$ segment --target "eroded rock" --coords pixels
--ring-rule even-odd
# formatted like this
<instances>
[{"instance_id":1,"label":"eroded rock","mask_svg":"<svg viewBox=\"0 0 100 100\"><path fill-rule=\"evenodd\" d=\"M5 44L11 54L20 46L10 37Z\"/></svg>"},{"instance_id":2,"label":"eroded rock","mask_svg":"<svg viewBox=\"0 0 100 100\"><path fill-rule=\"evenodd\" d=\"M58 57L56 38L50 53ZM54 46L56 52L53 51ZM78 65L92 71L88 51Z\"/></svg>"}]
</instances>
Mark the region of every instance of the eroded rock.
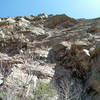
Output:
<instances>
[{"instance_id":1,"label":"eroded rock","mask_svg":"<svg viewBox=\"0 0 100 100\"><path fill-rule=\"evenodd\" d=\"M41 14L37 16L20 17L0 18L0 52L2 52L0 55L0 84L3 84L4 88L1 89L7 91L7 97L14 97L18 95L23 98L20 99L25 100L28 96L32 97L34 89L35 86L36 88L36 83L37 79L38 79L42 81L49 82L54 81L56 89L58 93L59 100L99 100L100 94L100 74L99 76L100 70L100 41L99 26L100 19L84 19L76 20L65 15L51 15ZM11 95L13 94L14 96Z\"/></svg>"}]
</instances>

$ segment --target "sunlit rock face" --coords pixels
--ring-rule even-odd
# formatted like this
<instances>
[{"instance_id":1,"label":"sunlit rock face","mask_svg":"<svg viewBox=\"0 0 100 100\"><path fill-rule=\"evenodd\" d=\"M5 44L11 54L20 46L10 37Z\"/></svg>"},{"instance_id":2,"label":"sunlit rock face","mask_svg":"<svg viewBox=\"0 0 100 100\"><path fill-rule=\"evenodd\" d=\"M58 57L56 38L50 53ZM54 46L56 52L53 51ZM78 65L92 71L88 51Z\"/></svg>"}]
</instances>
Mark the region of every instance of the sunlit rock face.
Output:
<instances>
[{"instance_id":1,"label":"sunlit rock face","mask_svg":"<svg viewBox=\"0 0 100 100\"><path fill-rule=\"evenodd\" d=\"M65 14L59 15L54 15L40 14L37 16L32 16L0 18L0 98L7 100L16 100L14 99L23 100L100 100L100 26L100 18L92 19L77 19L71 18Z\"/></svg>"}]
</instances>

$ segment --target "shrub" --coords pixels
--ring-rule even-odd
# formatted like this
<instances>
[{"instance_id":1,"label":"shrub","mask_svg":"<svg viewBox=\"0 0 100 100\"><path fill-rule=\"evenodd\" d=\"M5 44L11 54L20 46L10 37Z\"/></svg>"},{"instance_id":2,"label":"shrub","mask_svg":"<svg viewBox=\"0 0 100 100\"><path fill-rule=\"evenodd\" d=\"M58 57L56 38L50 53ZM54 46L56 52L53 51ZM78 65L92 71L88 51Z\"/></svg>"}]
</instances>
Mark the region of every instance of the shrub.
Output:
<instances>
[{"instance_id":1,"label":"shrub","mask_svg":"<svg viewBox=\"0 0 100 100\"><path fill-rule=\"evenodd\" d=\"M72 23L76 23L78 22L74 19L69 17L64 14L62 15L56 15L51 17L46 21L44 26L48 28L54 28L58 25L63 24L61 23L67 22L66 26L64 27L67 27L67 24ZM68 24L68 26L69 26L69 25Z\"/></svg>"},{"instance_id":2,"label":"shrub","mask_svg":"<svg viewBox=\"0 0 100 100\"><path fill-rule=\"evenodd\" d=\"M54 90L52 85L50 83L46 84L48 83L39 82L41 83L38 83L36 89L34 91L34 99L32 100L48 100L56 95L56 91Z\"/></svg>"}]
</instances>

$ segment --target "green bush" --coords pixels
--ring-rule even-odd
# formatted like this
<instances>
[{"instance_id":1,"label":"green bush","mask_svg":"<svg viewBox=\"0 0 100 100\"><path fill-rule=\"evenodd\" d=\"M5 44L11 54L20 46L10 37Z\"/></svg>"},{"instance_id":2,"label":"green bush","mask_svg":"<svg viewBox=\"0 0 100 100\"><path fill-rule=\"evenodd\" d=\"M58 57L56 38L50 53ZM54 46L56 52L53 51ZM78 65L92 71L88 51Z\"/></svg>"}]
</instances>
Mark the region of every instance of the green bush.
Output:
<instances>
[{"instance_id":1,"label":"green bush","mask_svg":"<svg viewBox=\"0 0 100 100\"><path fill-rule=\"evenodd\" d=\"M35 90L34 91L34 99L32 100L49 100L50 98L55 96L56 95L56 91L55 91L50 83L49 84L40 82L37 86Z\"/></svg>"},{"instance_id":2,"label":"green bush","mask_svg":"<svg viewBox=\"0 0 100 100\"><path fill-rule=\"evenodd\" d=\"M4 92L0 92L0 98L4 98L6 95L6 93Z\"/></svg>"},{"instance_id":3,"label":"green bush","mask_svg":"<svg viewBox=\"0 0 100 100\"><path fill-rule=\"evenodd\" d=\"M7 92L0 92L0 98L4 100L7 100L5 99L9 100L9 97L10 99L11 100L19 100L21 99L17 96L12 97L14 96L11 97L8 95L7 96ZM11 99L11 98L12 98L13 99Z\"/></svg>"}]
</instances>

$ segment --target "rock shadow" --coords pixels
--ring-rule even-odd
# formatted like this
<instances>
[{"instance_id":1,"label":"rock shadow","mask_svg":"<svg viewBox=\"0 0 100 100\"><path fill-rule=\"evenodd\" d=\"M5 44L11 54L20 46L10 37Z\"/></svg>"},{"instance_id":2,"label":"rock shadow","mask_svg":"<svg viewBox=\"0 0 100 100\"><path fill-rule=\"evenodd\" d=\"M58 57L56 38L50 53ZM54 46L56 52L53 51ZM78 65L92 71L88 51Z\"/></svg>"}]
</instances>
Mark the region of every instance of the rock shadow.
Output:
<instances>
[{"instance_id":1,"label":"rock shadow","mask_svg":"<svg viewBox=\"0 0 100 100\"><path fill-rule=\"evenodd\" d=\"M51 82L52 82L58 94L58 99L56 100L91 100L88 96L86 92L86 86L85 88L86 83L87 82L82 80L76 76L74 75L76 75L76 71L78 71L74 68L67 68L67 69L62 65L58 62L61 62L56 60L59 59L57 56L56 52L52 49L49 51L48 58L48 62L52 64L55 64L55 69L54 67L55 72Z\"/></svg>"}]
</instances>

